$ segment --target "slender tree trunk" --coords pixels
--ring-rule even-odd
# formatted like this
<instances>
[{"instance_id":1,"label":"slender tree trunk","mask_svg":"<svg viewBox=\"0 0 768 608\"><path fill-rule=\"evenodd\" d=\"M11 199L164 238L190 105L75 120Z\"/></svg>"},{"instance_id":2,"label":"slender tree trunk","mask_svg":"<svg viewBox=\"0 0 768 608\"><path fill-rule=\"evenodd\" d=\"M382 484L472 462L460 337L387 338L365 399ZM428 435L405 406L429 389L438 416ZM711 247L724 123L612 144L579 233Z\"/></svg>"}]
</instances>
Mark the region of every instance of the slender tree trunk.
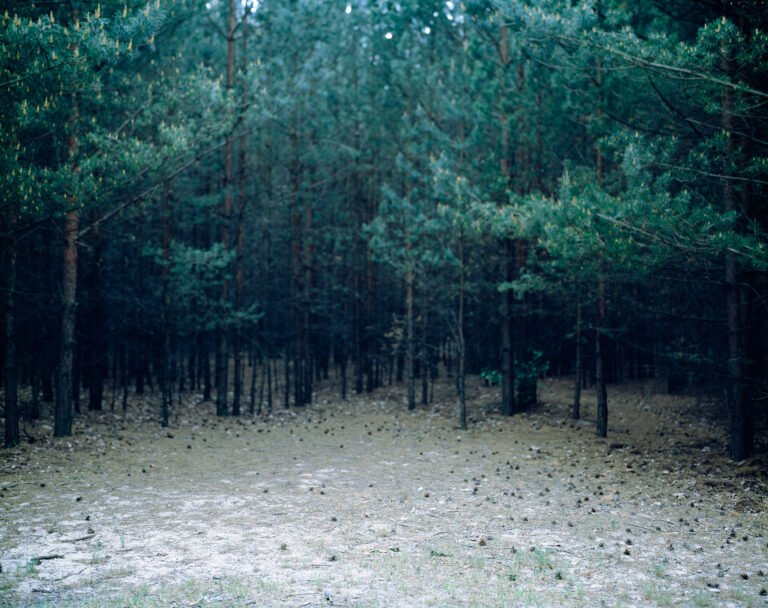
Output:
<instances>
[{"instance_id":1,"label":"slender tree trunk","mask_svg":"<svg viewBox=\"0 0 768 608\"><path fill-rule=\"evenodd\" d=\"M244 294L244 226L247 201L246 190L246 167L247 159L246 138L243 134L239 139L238 188L236 235L235 306L235 315L242 313ZM241 402L243 391L242 346L243 322L237 318L234 328L233 348L234 352L234 391L232 405L232 413L235 417L241 414ZM248 27L244 20L243 24L242 47L243 65L242 74L246 78L247 72ZM246 110L248 102L243 92L242 106L239 120ZM245 14L248 15L250 11L250 2L245 3Z\"/></svg>"},{"instance_id":2,"label":"slender tree trunk","mask_svg":"<svg viewBox=\"0 0 768 608\"><path fill-rule=\"evenodd\" d=\"M16 350L15 295L15 285L17 270L17 241L14 235L16 223L16 215L15 204L10 204L7 216L8 220L5 226L8 236L4 240L4 254L5 294L4 329L5 351L4 374L5 420L5 433L4 444L7 449L17 446L20 442L19 427L18 394L18 376Z\"/></svg>"},{"instance_id":3,"label":"slender tree trunk","mask_svg":"<svg viewBox=\"0 0 768 608\"><path fill-rule=\"evenodd\" d=\"M515 393L514 329L515 322L514 315L514 293L510 290L506 290L501 293L501 316L502 330L501 341L502 393L501 411L506 417L516 412ZM510 143L510 128L508 112L503 108L504 100L501 100L500 121L501 146L500 155L500 173L505 185L509 185L510 177L510 161L509 157ZM505 282L511 282L514 278L515 247L512 240L506 239L502 245L503 272ZM508 29L506 24L501 24L499 34L499 66L502 79L510 62L508 38Z\"/></svg>"},{"instance_id":4,"label":"slender tree trunk","mask_svg":"<svg viewBox=\"0 0 768 608\"><path fill-rule=\"evenodd\" d=\"M514 295L511 289L501 293L502 301L501 306L502 328L502 398L501 411L502 415L509 416L516 412L515 387L514 346L513 338L514 318ZM504 244L504 265L505 281L509 282L514 279L514 242L507 239Z\"/></svg>"},{"instance_id":5,"label":"slender tree trunk","mask_svg":"<svg viewBox=\"0 0 768 608\"><path fill-rule=\"evenodd\" d=\"M313 366L316 362L311 327L311 305L313 278L313 259L314 255L313 238L313 224L314 220L312 204L308 201L305 206L304 215L302 240L303 246L303 267L302 304L302 326L303 330L302 351L302 357L304 368L302 394L302 403L309 406L312 402L313 382Z\"/></svg>"},{"instance_id":6,"label":"slender tree trunk","mask_svg":"<svg viewBox=\"0 0 768 608\"><path fill-rule=\"evenodd\" d=\"M284 392L284 405L285 409L289 409L290 405L290 353L289 348L286 348L284 355L284 379L285 383Z\"/></svg>"},{"instance_id":7,"label":"slender tree trunk","mask_svg":"<svg viewBox=\"0 0 768 608\"><path fill-rule=\"evenodd\" d=\"M104 379L106 374L107 342L106 314L103 290L103 274L102 270L105 242L100 230L96 228L93 233L95 242L92 248L93 252L93 263L91 293L91 314L87 317L89 321L88 332L91 336L88 352L84 354L87 359L89 388L89 410L98 411L103 409Z\"/></svg>"},{"instance_id":8,"label":"slender tree trunk","mask_svg":"<svg viewBox=\"0 0 768 608\"><path fill-rule=\"evenodd\" d=\"M127 410L128 399L129 381L128 358L128 350L127 346L122 346L120 356L122 399L122 410L124 414Z\"/></svg>"},{"instance_id":9,"label":"slender tree trunk","mask_svg":"<svg viewBox=\"0 0 768 608\"><path fill-rule=\"evenodd\" d=\"M726 319L727 323L728 354L726 399L730 416L730 455L733 460L742 460L754 454L754 419L751 400L745 386L744 371L744 324L741 312L739 270L736 258L729 249L725 254ZM727 159L731 160L734 156L732 100L732 90L725 88L722 98L721 118L723 130L727 136ZM738 212L733 184L727 179L723 179L724 212ZM730 63L724 56L723 67L726 72L731 72Z\"/></svg>"},{"instance_id":10,"label":"slender tree trunk","mask_svg":"<svg viewBox=\"0 0 768 608\"><path fill-rule=\"evenodd\" d=\"M342 351L340 355L340 370L341 392L341 396L342 400L347 401L348 386L347 373L348 356L346 350L346 345L341 346Z\"/></svg>"},{"instance_id":11,"label":"slender tree trunk","mask_svg":"<svg viewBox=\"0 0 768 608\"><path fill-rule=\"evenodd\" d=\"M249 413L252 417L256 411L256 378L258 371L258 365L255 360L251 368L249 407ZM262 369L262 380L260 385L259 404L258 410L260 415L261 413L263 399L264 389L266 370Z\"/></svg>"},{"instance_id":12,"label":"slender tree trunk","mask_svg":"<svg viewBox=\"0 0 768 608\"><path fill-rule=\"evenodd\" d=\"M604 348L603 343L603 332L605 327L606 313L605 280L601 274L598 289L599 300L598 321L595 334L595 383L597 403L597 421L596 430L599 437L607 437L608 421L608 411L603 352Z\"/></svg>"},{"instance_id":13,"label":"slender tree trunk","mask_svg":"<svg viewBox=\"0 0 768 608\"><path fill-rule=\"evenodd\" d=\"M216 328L215 374L216 394L216 416L225 416L229 415L228 394L228 386L229 348L226 325ZM225 136L224 157L224 197L221 209L221 222L219 230L219 240L225 252L230 250L230 237L229 226L232 209L232 189L234 181L233 169L234 165L234 145L231 127ZM236 9L234 0L227 0L227 46L226 89L231 94L234 87L235 61L235 51ZM229 279L226 272L221 284L220 307L222 317L228 316L229 294Z\"/></svg>"},{"instance_id":14,"label":"slender tree trunk","mask_svg":"<svg viewBox=\"0 0 768 608\"><path fill-rule=\"evenodd\" d=\"M303 271L304 259L304 245L302 241L303 215L300 206L300 179L302 171L299 147L298 116L294 114L293 123L293 130L290 135L292 160L290 174L291 185L290 204L292 251L293 326L293 382L294 404L297 408L305 405L304 393L305 385L306 362L304 358L305 353L306 327L304 327L304 284L305 276Z\"/></svg>"},{"instance_id":15,"label":"slender tree trunk","mask_svg":"<svg viewBox=\"0 0 768 608\"><path fill-rule=\"evenodd\" d=\"M581 378L582 374L582 339L581 334L582 330L581 311L581 302L577 302L577 308L575 338L575 371L574 394L572 406L572 419L577 420L580 418Z\"/></svg>"},{"instance_id":16,"label":"slender tree trunk","mask_svg":"<svg viewBox=\"0 0 768 608\"><path fill-rule=\"evenodd\" d=\"M163 291L162 332L161 390L162 394L161 423L162 427L168 427L172 397L171 388L170 335L171 331L170 320L170 310L171 306L170 297L170 199L170 195L167 182L164 186L162 205L163 217L162 248L162 286Z\"/></svg>"},{"instance_id":17,"label":"slender tree trunk","mask_svg":"<svg viewBox=\"0 0 768 608\"><path fill-rule=\"evenodd\" d=\"M59 365L57 372L57 383L54 428L54 436L59 437L70 436L72 432L73 412L72 394L73 386L73 363L75 343L76 297L77 275L77 235L79 227L79 213L74 209L67 212L65 219L64 232L65 238L62 262L61 302L62 306L61 327L61 339Z\"/></svg>"},{"instance_id":18,"label":"slender tree trunk","mask_svg":"<svg viewBox=\"0 0 768 608\"><path fill-rule=\"evenodd\" d=\"M212 383L210 363L210 346L211 334L207 331L203 331L197 335L198 343L198 377L202 380L203 400L207 402L212 400Z\"/></svg>"},{"instance_id":19,"label":"slender tree trunk","mask_svg":"<svg viewBox=\"0 0 768 608\"><path fill-rule=\"evenodd\" d=\"M459 239L459 248L460 278L459 285L458 322L458 358L457 383L459 400L460 418L460 426L462 430L467 430L467 415L465 381L466 351L464 328L465 284L464 235L462 227Z\"/></svg>"},{"instance_id":20,"label":"slender tree trunk","mask_svg":"<svg viewBox=\"0 0 768 608\"><path fill-rule=\"evenodd\" d=\"M414 410L416 406L415 389L415 347L414 324L414 286L415 280L413 268L409 265L406 277L406 349L407 387L408 410Z\"/></svg>"},{"instance_id":21,"label":"slender tree trunk","mask_svg":"<svg viewBox=\"0 0 768 608\"><path fill-rule=\"evenodd\" d=\"M71 207L65 215L64 230L64 245L62 253L61 298L61 335L59 365L57 372L56 400L54 420L54 437L70 436L72 432L73 414L72 392L73 388L73 361L75 345L78 252L77 247L77 239L79 228L79 213L76 200L69 200ZM79 116L78 101L74 100L72 114L70 121L70 133L68 143L68 156L74 175L78 173L77 158L79 145L77 127Z\"/></svg>"},{"instance_id":22,"label":"slender tree trunk","mask_svg":"<svg viewBox=\"0 0 768 608\"><path fill-rule=\"evenodd\" d=\"M596 431L599 437L606 437L608 428L608 408L605 371L603 333L606 326L607 311L605 273L605 262L601 259L598 282L598 320L595 335L595 383L597 406L597 414ZM598 187L602 186L604 171L604 161L601 147L598 143L595 150L596 168L596 180ZM602 62L598 58L596 68L596 81L602 106ZM602 117L602 109L598 106L597 117Z\"/></svg>"},{"instance_id":23,"label":"slender tree trunk","mask_svg":"<svg viewBox=\"0 0 768 608\"><path fill-rule=\"evenodd\" d=\"M421 321L420 350L419 355L421 375L421 401L422 405L427 405L429 401L429 380L430 368L429 355L427 347L428 316L426 310L426 303L422 293L420 300L422 308Z\"/></svg>"},{"instance_id":24,"label":"slender tree trunk","mask_svg":"<svg viewBox=\"0 0 768 608\"><path fill-rule=\"evenodd\" d=\"M370 325L372 325L375 317L376 274L373 259L373 255L369 246L366 251L366 280L365 303L365 316L367 323L364 329L364 356L366 380L366 392L371 393L375 387L374 368L374 357L378 356L376 344ZM371 204L369 210L368 221L372 220L375 214L373 210L373 205Z\"/></svg>"}]
</instances>

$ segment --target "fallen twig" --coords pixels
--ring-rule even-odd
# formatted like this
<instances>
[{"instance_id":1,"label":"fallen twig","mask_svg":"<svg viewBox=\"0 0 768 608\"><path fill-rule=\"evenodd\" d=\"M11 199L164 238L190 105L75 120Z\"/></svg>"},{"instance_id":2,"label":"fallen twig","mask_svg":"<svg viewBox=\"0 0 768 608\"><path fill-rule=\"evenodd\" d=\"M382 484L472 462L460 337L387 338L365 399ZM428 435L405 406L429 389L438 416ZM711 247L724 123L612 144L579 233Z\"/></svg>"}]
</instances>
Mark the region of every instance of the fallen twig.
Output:
<instances>
[{"instance_id":1,"label":"fallen twig","mask_svg":"<svg viewBox=\"0 0 768 608\"><path fill-rule=\"evenodd\" d=\"M34 557L32 560L36 565L40 565L44 561L64 558L66 556L59 554L53 554L51 555Z\"/></svg>"}]
</instances>

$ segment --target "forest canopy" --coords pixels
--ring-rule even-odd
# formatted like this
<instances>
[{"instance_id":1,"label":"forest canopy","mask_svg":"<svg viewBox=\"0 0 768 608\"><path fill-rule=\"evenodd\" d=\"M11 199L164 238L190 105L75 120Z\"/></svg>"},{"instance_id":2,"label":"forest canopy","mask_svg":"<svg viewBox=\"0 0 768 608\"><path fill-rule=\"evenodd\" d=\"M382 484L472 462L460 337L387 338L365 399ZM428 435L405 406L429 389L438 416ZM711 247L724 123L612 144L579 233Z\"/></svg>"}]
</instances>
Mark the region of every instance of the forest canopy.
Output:
<instances>
[{"instance_id":1,"label":"forest canopy","mask_svg":"<svg viewBox=\"0 0 768 608\"><path fill-rule=\"evenodd\" d=\"M598 397L597 433L609 433L607 384L627 379L664 378L670 391L706 391L722 399L729 418L731 457L739 461L755 453L755 421L766 414L768 266L768 8L763 0L573 1L567 0L167 0L112 2L0 2L0 236L2 240L2 353L6 447L19 444L19 417L37 418L43 403L53 403L55 436L68 436L80 407L101 410L120 395L157 389L163 397L158 419L167 426L175 392L200 391L223 416L312 403L314 384L334 374L343 397L399 380L408 383L408 408L429 400L429 380L441 372L456 378L459 419L466 426L463 381L470 372L499 385L502 414L520 413L535 404L537 379L544 374L575 375L574 418L579 416L579 390L594 383ZM255 361L265 370L258 400L255 373L247 384L244 368ZM272 380L279 372L285 393L272 395Z\"/></svg>"}]
</instances>

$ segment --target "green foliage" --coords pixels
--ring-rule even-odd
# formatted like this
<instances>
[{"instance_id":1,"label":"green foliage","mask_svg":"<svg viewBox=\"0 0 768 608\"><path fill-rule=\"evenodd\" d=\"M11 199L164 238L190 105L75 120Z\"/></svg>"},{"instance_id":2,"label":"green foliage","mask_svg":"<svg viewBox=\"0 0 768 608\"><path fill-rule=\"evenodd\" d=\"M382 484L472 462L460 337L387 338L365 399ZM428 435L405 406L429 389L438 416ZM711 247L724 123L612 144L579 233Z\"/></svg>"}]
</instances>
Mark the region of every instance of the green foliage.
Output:
<instances>
[{"instance_id":1,"label":"green foliage","mask_svg":"<svg viewBox=\"0 0 768 608\"><path fill-rule=\"evenodd\" d=\"M128 14L127 10L106 19L99 7L77 18L60 22L53 13L20 15L5 13L0 19L0 87L4 100L0 112L0 147L3 178L0 193L3 199L16 201L22 216L34 218L43 214L59 212L102 196L106 185L104 176L112 174L116 158L100 156L108 148L99 146L102 112L107 108L103 90L118 63L132 60L138 47L148 43L163 20L164 12L148 5L145 9Z\"/></svg>"},{"instance_id":2,"label":"green foliage","mask_svg":"<svg viewBox=\"0 0 768 608\"><path fill-rule=\"evenodd\" d=\"M487 386L497 386L501 384L502 376L498 370L486 368L482 370L480 376L485 382Z\"/></svg>"},{"instance_id":3,"label":"green foliage","mask_svg":"<svg viewBox=\"0 0 768 608\"><path fill-rule=\"evenodd\" d=\"M515 367L515 378L518 388L530 386L536 386L536 380L549 371L549 364L544 358L544 354L539 350L531 352L527 360L523 361L517 361Z\"/></svg>"}]
</instances>

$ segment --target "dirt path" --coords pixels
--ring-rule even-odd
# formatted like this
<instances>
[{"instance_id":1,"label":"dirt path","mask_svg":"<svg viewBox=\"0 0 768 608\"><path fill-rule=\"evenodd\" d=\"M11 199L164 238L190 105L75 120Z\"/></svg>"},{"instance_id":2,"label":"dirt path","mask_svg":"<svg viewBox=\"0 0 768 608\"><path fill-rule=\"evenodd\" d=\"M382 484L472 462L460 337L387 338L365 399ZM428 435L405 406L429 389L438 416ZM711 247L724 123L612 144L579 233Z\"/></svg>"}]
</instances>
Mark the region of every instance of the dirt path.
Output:
<instances>
[{"instance_id":1,"label":"dirt path","mask_svg":"<svg viewBox=\"0 0 768 608\"><path fill-rule=\"evenodd\" d=\"M541 392L546 405L530 415L504 420L489 411L496 394L474 383L472 410L476 423L465 434L455 428L450 404L408 414L401 393L384 391L342 404L330 393L321 393L310 410L270 420L217 420L199 412L209 406L190 403L167 435L148 422L92 418L74 441L39 442L3 456L0 473L0 606L679 606L768 606L768 522L765 486L754 467L732 465L723 458L722 433L700 416L696 401L653 395L648 386L624 387L613 392L610 439L597 440L588 422L570 423L566 414L567 383L547 380ZM436 403L451 403L440 394Z\"/></svg>"}]
</instances>

